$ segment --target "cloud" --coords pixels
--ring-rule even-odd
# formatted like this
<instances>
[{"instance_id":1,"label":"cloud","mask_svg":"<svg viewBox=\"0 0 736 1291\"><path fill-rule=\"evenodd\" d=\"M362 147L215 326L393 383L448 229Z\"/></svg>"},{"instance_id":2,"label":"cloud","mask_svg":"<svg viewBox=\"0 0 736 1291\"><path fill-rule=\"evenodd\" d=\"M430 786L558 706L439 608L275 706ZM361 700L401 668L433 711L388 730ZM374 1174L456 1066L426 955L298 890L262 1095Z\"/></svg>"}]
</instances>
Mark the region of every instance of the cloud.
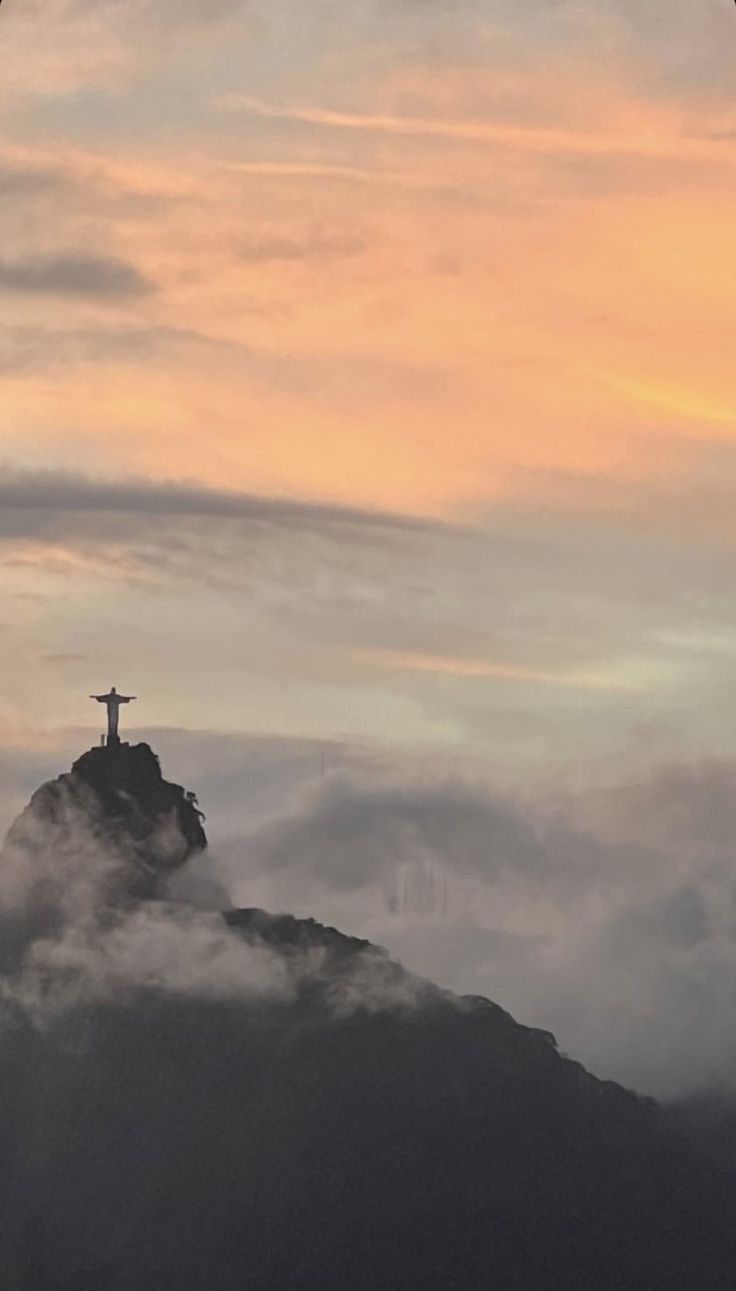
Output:
<instances>
[{"instance_id":1,"label":"cloud","mask_svg":"<svg viewBox=\"0 0 736 1291\"><path fill-rule=\"evenodd\" d=\"M205 9L194 0L102 0L30 0L26 5L5 5L9 11L4 18L4 40L13 58L2 90L22 101L34 94L40 97L55 95L63 96L91 86L105 94L137 84L142 70L156 73L159 79L169 64L159 61L163 47L170 54L196 36L203 43L210 34L214 40L230 29L227 23L247 21L252 0L215 0Z\"/></svg>"},{"instance_id":2,"label":"cloud","mask_svg":"<svg viewBox=\"0 0 736 1291\"><path fill-rule=\"evenodd\" d=\"M208 1001L293 1001L303 988L320 991L327 1010L341 1017L359 1010L377 1011L410 1009L439 994L435 988L402 971L375 947L356 945L336 963L321 935L283 947L254 927L244 936L236 919L227 922L213 904L218 899L228 908L227 894L208 873L207 857L200 857L196 874L187 866L157 898L141 899L138 884L139 861L133 837L114 829L88 787L67 776L42 787L10 831L0 855L0 910L1 946L0 1004L5 1020L19 1010L36 1025L46 1026L60 1014L96 1003L123 1002L144 994L183 997ZM150 847L167 849L174 823L160 821L148 840Z\"/></svg>"},{"instance_id":3,"label":"cloud","mask_svg":"<svg viewBox=\"0 0 736 1291\"><path fill-rule=\"evenodd\" d=\"M219 338L214 339L193 329L159 326L103 325L99 323L96 327L0 326L0 372L17 377L35 376L38 372L57 373L81 367L135 365L139 372L143 365L149 368L162 362L169 363L191 364L194 355L222 353L237 355L242 363L248 355L246 348Z\"/></svg>"},{"instance_id":4,"label":"cloud","mask_svg":"<svg viewBox=\"0 0 736 1291\"><path fill-rule=\"evenodd\" d=\"M427 673L432 675L474 679L497 679L509 681L535 682L562 687L616 689L617 683L609 677L574 670L545 671L541 669L487 658L481 659L459 655L453 656L439 656L420 651L405 653L398 651L377 649L360 653L356 656L368 663L400 672L404 671L416 674Z\"/></svg>"},{"instance_id":5,"label":"cloud","mask_svg":"<svg viewBox=\"0 0 736 1291\"><path fill-rule=\"evenodd\" d=\"M248 859L259 873L298 871L300 882L310 878L346 890L392 881L397 867L404 859L431 858L464 871L487 873L506 867L521 873L538 867L544 855L532 827L512 805L477 793L469 786L454 784L425 789L410 785L396 787L361 785L339 774L308 793L293 813L268 824L248 840Z\"/></svg>"},{"instance_id":6,"label":"cloud","mask_svg":"<svg viewBox=\"0 0 736 1291\"><path fill-rule=\"evenodd\" d=\"M130 263L119 258L68 252L0 260L0 288L16 293L34 295L55 295L106 299L145 294L153 290L153 284Z\"/></svg>"},{"instance_id":7,"label":"cloud","mask_svg":"<svg viewBox=\"0 0 736 1291\"><path fill-rule=\"evenodd\" d=\"M195 786L208 816L214 854L177 873L164 905L101 928L96 913L109 869L96 841L76 837L73 850L51 846L41 858L8 854L0 871L0 897L5 908L17 909L40 880L60 893L67 931L63 937L38 937L23 989L25 1005L40 1016L80 998L108 998L141 988L237 998L250 991L292 991L296 980L226 941L212 913L229 902L310 916L386 947L414 973L455 991L489 996L524 1023L554 1031L562 1047L598 1073L666 1099L717 1085L736 1089L736 804L733 762L663 764L646 775L576 792L534 788L500 789L485 768L461 769L458 761L328 744L321 779L319 742L215 737L164 730L153 740ZM380 966L366 965L380 1007L403 1007ZM38 783L52 758L23 761L24 784ZM5 784L19 777L10 751L3 760ZM299 970L320 978L320 961L309 958ZM332 1008L351 1007L352 986ZM367 990L360 968L353 986Z\"/></svg>"},{"instance_id":8,"label":"cloud","mask_svg":"<svg viewBox=\"0 0 736 1291\"><path fill-rule=\"evenodd\" d=\"M251 945L229 931L218 914L209 914L178 903L156 903L92 925L69 923L59 936L34 940L27 950L21 974L4 982L2 997L42 1023L58 1012L94 1002L125 999L140 991L213 1000L240 1000L269 999L284 1002L294 997L299 975L285 958L259 945ZM314 972L318 977L319 964L315 961Z\"/></svg>"},{"instance_id":9,"label":"cloud","mask_svg":"<svg viewBox=\"0 0 736 1291\"><path fill-rule=\"evenodd\" d=\"M305 261L313 259L321 260L326 258L358 256L365 250L366 243L358 237L344 234L332 234L316 230L302 238L276 237L268 237L248 243L241 243L237 250L237 255L239 259L256 263L266 263L270 261Z\"/></svg>"},{"instance_id":10,"label":"cloud","mask_svg":"<svg viewBox=\"0 0 736 1291\"><path fill-rule=\"evenodd\" d=\"M185 721L230 728L235 719L228 695L234 686L244 696L236 720L282 729L375 735L391 721L399 739L458 744L506 760L511 775L578 762L586 776L623 757L643 764L673 748L729 748L732 735L722 697L736 650L730 589L732 565L726 495L719 501L702 472L702 499L692 458L685 493L676 488L598 488L593 509L581 481L546 482L539 494L487 510L480 531L409 516L146 481L102 481L56 472L0 476L0 551L7 576L40 587L51 601L42 619L50 650L75 650L83 637L91 658L109 658L102 606L114 585L122 616L142 626L127 655L142 681L130 686L137 693L168 678L167 712L181 721L178 692L188 691L192 675L206 700ZM24 631L4 666L21 681L26 640L31 661L38 657L38 627ZM187 634L189 657L173 663L154 626L163 612L172 633ZM66 607L72 578L83 579L87 606ZM54 684L50 669L35 668L34 695ZM150 590L167 592L152 621ZM713 473L719 482L727 477L727 457ZM650 516L656 506L659 531L651 533Z\"/></svg>"},{"instance_id":11,"label":"cloud","mask_svg":"<svg viewBox=\"0 0 736 1291\"><path fill-rule=\"evenodd\" d=\"M398 766L390 779L358 769L303 786L291 806L222 848L222 862L237 900L308 912L387 946L414 971L455 990L490 996L523 1022L553 1030L562 1046L592 1069L648 1093L668 1098L712 1087L736 1088L736 867L732 843L736 832L733 763L706 762L693 765L662 765L647 776L573 794L498 790L491 782L413 773Z\"/></svg>"},{"instance_id":12,"label":"cloud","mask_svg":"<svg viewBox=\"0 0 736 1291\"><path fill-rule=\"evenodd\" d=\"M461 120L341 111L314 105L278 105L245 95L233 94L218 99L218 106L224 111L239 112L266 119L282 120L335 130L366 132L411 138L430 138L491 145L550 155L557 154L615 157L643 156L653 158L712 158L720 155L724 164L730 164L730 152L715 139L694 139L661 129L641 136L634 131L618 133L514 125L481 120Z\"/></svg>"},{"instance_id":13,"label":"cloud","mask_svg":"<svg viewBox=\"0 0 736 1291\"><path fill-rule=\"evenodd\" d=\"M65 666L69 664L87 661L88 656L84 654L76 652L58 652L39 655L41 661L52 666Z\"/></svg>"},{"instance_id":14,"label":"cloud","mask_svg":"<svg viewBox=\"0 0 736 1291\"><path fill-rule=\"evenodd\" d=\"M17 195L24 197L28 194L36 194L40 192L55 192L66 187L70 179L60 170L38 164L32 165L25 165L1 162L0 167L0 196L5 198Z\"/></svg>"},{"instance_id":15,"label":"cloud","mask_svg":"<svg viewBox=\"0 0 736 1291\"><path fill-rule=\"evenodd\" d=\"M10 470L0 481L0 533L7 537L34 536L47 531L49 518L72 517L76 515L129 515L143 517L179 517L245 521L284 528L322 530L341 527L376 530L440 533L463 533L462 529L428 517L254 494L222 491L191 485L140 481L118 482L96 480L77 474L61 472L26 472Z\"/></svg>"}]
</instances>

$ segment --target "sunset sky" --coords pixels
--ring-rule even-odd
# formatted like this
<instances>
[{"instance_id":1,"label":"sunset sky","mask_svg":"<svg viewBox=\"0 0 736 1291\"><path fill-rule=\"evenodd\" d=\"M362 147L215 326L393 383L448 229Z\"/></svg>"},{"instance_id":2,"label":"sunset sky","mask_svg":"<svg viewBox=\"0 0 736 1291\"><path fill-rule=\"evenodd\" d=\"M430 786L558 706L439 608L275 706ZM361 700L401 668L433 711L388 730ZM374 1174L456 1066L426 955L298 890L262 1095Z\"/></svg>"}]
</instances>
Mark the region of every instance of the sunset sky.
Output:
<instances>
[{"instance_id":1,"label":"sunset sky","mask_svg":"<svg viewBox=\"0 0 736 1291\"><path fill-rule=\"evenodd\" d=\"M367 741L490 759L526 771L611 759L736 749L736 613L734 586L736 231L735 12L725 0L316 0L218 0L4 0L0 22L0 261L2 405L2 720L8 742L31 746L63 728L99 723L84 696L113 682L141 697L135 719L146 726Z\"/></svg>"},{"instance_id":2,"label":"sunset sky","mask_svg":"<svg viewBox=\"0 0 736 1291\"><path fill-rule=\"evenodd\" d=\"M3 0L0 12L0 580L0 827L38 784L99 738L102 714L86 697L113 684L139 697L123 728L162 752L165 772L197 788L220 840L248 833L249 867L228 859L238 898L327 917L382 941L440 980L488 991L610 1073L659 1089L672 1066L646 1074L651 1028L676 1037L683 1067L734 1033L736 890L731 871L736 734L736 11L728 0L90 0ZM583 791L562 831L524 808L525 794L556 802ZM705 1014L729 1022L697 1038L671 1016L686 994L695 1028Z\"/></svg>"}]
</instances>

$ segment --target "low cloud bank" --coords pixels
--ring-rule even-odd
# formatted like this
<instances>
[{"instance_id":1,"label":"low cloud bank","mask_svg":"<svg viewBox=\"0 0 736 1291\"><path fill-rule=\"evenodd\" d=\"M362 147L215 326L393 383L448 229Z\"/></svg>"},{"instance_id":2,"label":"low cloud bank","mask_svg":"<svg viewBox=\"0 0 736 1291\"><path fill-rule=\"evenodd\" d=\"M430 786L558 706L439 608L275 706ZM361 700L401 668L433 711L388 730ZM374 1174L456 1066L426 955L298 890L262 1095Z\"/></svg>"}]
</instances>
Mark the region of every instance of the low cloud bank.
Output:
<instances>
[{"instance_id":1,"label":"low cloud bank","mask_svg":"<svg viewBox=\"0 0 736 1291\"><path fill-rule=\"evenodd\" d=\"M0 259L0 289L22 294L86 297L101 299L141 295L153 290L153 286L133 264L115 257L84 254L76 252L66 252L61 254L31 256L14 260Z\"/></svg>"},{"instance_id":2,"label":"low cloud bank","mask_svg":"<svg viewBox=\"0 0 736 1291\"><path fill-rule=\"evenodd\" d=\"M525 1023L554 1030L562 1047L597 1072L664 1098L709 1088L736 1089L736 824L735 767L710 762L701 766L663 768L646 782L562 797L501 794L480 783L391 781L350 774L333 776L298 792L291 810L261 823L247 837L222 848L222 860L238 901L314 914L389 947L411 968L454 990L487 994Z\"/></svg>"},{"instance_id":3,"label":"low cloud bank","mask_svg":"<svg viewBox=\"0 0 736 1291\"><path fill-rule=\"evenodd\" d=\"M112 841L93 793L86 785L67 777L43 788L12 829L0 857L0 927L3 941L0 1004L8 1020L19 1013L34 1025L42 1027L71 1010L99 1003L129 1003L142 993L214 1001L291 1003L302 990L318 991L329 1012L342 1017L360 1009L374 1011L412 1008L436 991L399 968L377 949L358 947L336 967L328 945L315 940L287 947L229 927L220 912L232 904L209 858L201 855L162 879L161 898L139 898L141 861L133 841L124 834ZM182 841L171 837L176 822L166 818L148 842L164 860Z\"/></svg>"},{"instance_id":4,"label":"low cloud bank","mask_svg":"<svg viewBox=\"0 0 736 1291\"><path fill-rule=\"evenodd\" d=\"M266 795L247 758L219 769L229 777L209 821L237 829L237 836L215 838L213 850L171 873L158 901L126 899L128 857L104 847L79 796L61 798L53 825L32 814L22 840L14 837L1 855L0 890L6 1009L20 1009L39 1024L78 1004L155 992L205 1000L292 1001L300 990L317 987L332 1011L412 1007L426 998L426 979L461 994L486 995L526 1024L554 1032L562 1048L602 1075L665 1099L705 1090L736 1091L736 768L729 763L663 767L641 782L563 795L499 790L479 779L451 778L400 764L345 758L344 769L314 780L313 756L297 758L289 748L272 748L262 772L278 791ZM349 973L334 974L323 949L313 944L282 950L224 924L219 912L235 905L314 918L385 948L410 970L405 976L379 952L355 952ZM172 845L163 825L160 842L163 853Z\"/></svg>"}]
</instances>

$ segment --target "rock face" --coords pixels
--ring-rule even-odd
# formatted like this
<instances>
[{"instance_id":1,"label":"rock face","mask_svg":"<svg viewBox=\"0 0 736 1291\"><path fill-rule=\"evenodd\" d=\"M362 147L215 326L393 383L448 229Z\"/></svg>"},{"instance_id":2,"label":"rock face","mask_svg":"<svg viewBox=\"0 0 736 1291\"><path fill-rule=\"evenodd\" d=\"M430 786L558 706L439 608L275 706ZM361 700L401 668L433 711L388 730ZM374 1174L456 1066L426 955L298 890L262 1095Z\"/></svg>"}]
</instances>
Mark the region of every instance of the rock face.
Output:
<instances>
[{"instance_id":1,"label":"rock face","mask_svg":"<svg viewBox=\"0 0 736 1291\"><path fill-rule=\"evenodd\" d=\"M67 902L50 933L26 928L26 950L3 977L4 1031L0 1054L0 1285L4 1291L454 1291L730 1291L736 1282L736 1192L731 1175L698 1158L655 1104L599 1079L560 1055L550 1034L521 1026L489 1000L456 996L414 978L374 946L313 921L245 909L205 917L163 901L129 896L117 912L107 882L104 901L79 921ZM38 850L40 830L71 845L83 810L96 843L111 837L115 856L164 872L172 856L156 842L161 821L173 820L187 847L198 841L183 792L156 779L148 752L129 751L123 773L89 753L34 806L29 841ZM51 1011L37 1019L38 963L63 981ZM13 864L25 844L14 829ZM91 974L90 990L80 990L80 970Z\"/></svg>"},{"instance_id":2,"label":"rock face","mask_svg":"<svg viewBox=\"0 0 736 1291\"><path fill-rule=\"evenodd\" d=\"M142 864L158 870L168 870L184 863L193 853L206 849L207 839L202 825L203 815L197 808L195 795L164 779L158 758L148 744L143 743L132 746L125 744L91 749L73 764L72 775L94 791L101 807L100 818L109 832L125 838L128 843L132 842Z\"/></svg>"},{"instance_id":3,"label":"rock face","mask_svg":"<svg viewBox=\"0 0 736 1291\"><path fill-rule=\"evenodd\" d=\"M91 749L76 761L70 771L42 785L9 830L0 857L0 971L13 972L39 938L72 938L81 924L89 930L134 903L164 896L169 876L208 845L195 795L164 779L158 759L147 743Z\"/></svg>"},{"instance_id":4,"label":"rock face","mask_svg":"<svg viewBox=\"0 0 736 1291\"><path fill-rule=\"evenodd\" d=\"M40 787L9 832L4 848L29 853L40 851L62 858L86 848L96 847L107 860L116 856L120 863L117 874L133 896L156 896L162 877L208 845L195 795L164 779L157 756L147 744L122 744L90 749L75 762L70 772Z\"/></svg>"}]
</instances>

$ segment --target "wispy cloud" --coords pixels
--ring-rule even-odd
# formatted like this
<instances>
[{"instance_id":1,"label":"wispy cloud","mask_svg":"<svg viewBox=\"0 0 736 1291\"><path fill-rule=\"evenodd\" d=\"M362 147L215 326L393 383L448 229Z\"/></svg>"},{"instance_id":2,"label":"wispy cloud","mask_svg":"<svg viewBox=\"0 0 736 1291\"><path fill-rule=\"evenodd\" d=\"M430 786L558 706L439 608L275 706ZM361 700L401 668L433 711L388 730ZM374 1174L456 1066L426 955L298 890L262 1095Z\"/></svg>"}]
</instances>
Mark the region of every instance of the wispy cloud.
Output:
<instances>
[{"instance_id":1,"label":"wispy cloud","mask_svg":"<svg viewBox=\"0 0 736 1291\"><path fill-rule=\"evenodd\" d=\"M223 111L240 112L261 118L289 121L325 128L409 137L424 137L482 143L545 154L564 153L597 156L702 157L719 155L726 165L733 159L732 150L715 140L697 139L661 130L642 129L623 132L601 132L515 125L481 120L450 120L438 118L340 111L316 105L275 104L243 94L231 94L219 98L216 103Z\"/></svg>"},{"instance_id":2,"label":"wispy cloud","mask_svg":"<svg viewBox=\"0 0 736 1291\"><path fill-rule=\"evenodd\" d=\"M204 6L192 0L7 0L2 6L8 139L0 144L0 296L8 306L0 346L4 382L3 453L32 472L0 471L1 577L39 596L38 610L9 599L3 661L11 705L64 706L64 673L38 657L86 649L102 663L112 648L136 652L141 681L167 676L166 718L208 721L215 673L228 679L217 722L234 722L231 694L245 694L236 719L279 723L497 747L500 728L508 758L560 761L626 743L635 724L731 749L728 713L729 661L701 643L734 638L731 464L712 445L732 439L730 359L723 338L733 334L733 102L724 91L733 12L680 0L545 0L442 3L388 0L229 0ZM482 516L483 533L461 538L434 516ZM676 447L685 432L701 439L703 470ZM172 673L170 637L200 642ZM110 634L110 602L143 632ZM193 685L208 699L185 713Z\"/></svg>"},{"instance_id":3,"label":"wispy cloud","mask_svg":"<svg viewBox=\"0 0 736 1291\"><path fill-rule=\"evenodd\" d=\"M620 392L634 402L658 408L680 419L702 423L732 427L736 421L736 404L725 395L719 398L697 390L683 387L678 376L671 376L666 384L650 376L634 376L618 374L598 369L592 374L612 391Z\"/></svg>"},{"instance_id":4,"label":"wispy cloud","mask_svg":"<svg viewBox=\"0 0 736 1291\"><path fill-rule=\"evenodd\" d=\"M238 259L255 263L267 263L273 261L293 261L322 260L334 257L347 257L359 255L365 250L365 242L359 237L314 229L301 238L269 237L241 243L237 250Z\"/></svg>"},{"instance_id":5,"label":"wispy cloud","mask_svg":"<svg viewBox=\"0 0 736 1291\"><path fill-rule=\"evenodd\" d=\"M0 507L5 513L20 512L31 518L26 521L29 533L34 530L33 513L124 513L140 515L228 518L254 521L297 529L347 525L376 529L442 532L448 534L468 531L431 517L246 493L220 491L185 484L138 481L117 482L96 480L80 475L62 472L17 472L10 469L0 481Z\"/></svg>"},{"instance_id":6,"label":"wispy cloud","mask_svg":"<svg viewBox=\"0 0 736 1291\"><path fill-rule=\"evenodd\" d=\"M24 294L103 298L141 295L153 291L153 284L131 262L115 257L94 255L78 252L63 252L55 254L43 254L0 260L0 289Z\"/></svg>"},{"instance_id":7,"label":"wispy cloud","mask_svg":"<svg viewBox=\"0 0 736 1291\"><path fill-rule=\"evenodd\" d=\"M58 666L63 667L72 664L84 662L88 659L85 654L77 652L59 652L43 654L39 656L40 661L54 667Z\"/></svg>"},{"instance_id":8,"label":"wispy cloud","mask_svg":"<svg viewBox=\"0 0 736 1291\"><path fill-rule=\"evenodd\" d=\"M38 162L26 165L19 163L0 161L0 195L6 197L55 191L65 185L67 178L61 170Z\"/></svg>"},{"instance_id":9,"label":"wispy cloud","mask_svg":"<svg viewBox=\"0 0 736 1291\"><path fill-rule=\"evenodd\" d=\"M351 772L305 782L288 807L249 831L243 810L243 841L229 844L225 866L235 884L238 901L317 910L323 918L349 920L353 929L386 944L414 969L458 990L489 994L529 1024L550 1026L565 1049L580 1054L589 1066L659 1096L681 1094L716 1082L736 1087L734 918L736 898L732 859L734 825L733 762L662 765L650 776L576 794L508 793L487 782L427 773L413 776L397 767L390 776Z\"/></svg>"},{"instance_id":10,"label":"wispy cloud","mask_svg":"<svg viewBox=\"0 0 736 1291\"><path fill-rule=\"evenodd\" d=\"M457 656L446 656L412 652L378 649L356 653L355 659L391 670L442 675L472 679L496 679L504 681L534 682L546 685L574 688L613 690L627 688L624 683L604 674L569 669L547 670L507 662Z\"/></svg>"}]
</instances>

